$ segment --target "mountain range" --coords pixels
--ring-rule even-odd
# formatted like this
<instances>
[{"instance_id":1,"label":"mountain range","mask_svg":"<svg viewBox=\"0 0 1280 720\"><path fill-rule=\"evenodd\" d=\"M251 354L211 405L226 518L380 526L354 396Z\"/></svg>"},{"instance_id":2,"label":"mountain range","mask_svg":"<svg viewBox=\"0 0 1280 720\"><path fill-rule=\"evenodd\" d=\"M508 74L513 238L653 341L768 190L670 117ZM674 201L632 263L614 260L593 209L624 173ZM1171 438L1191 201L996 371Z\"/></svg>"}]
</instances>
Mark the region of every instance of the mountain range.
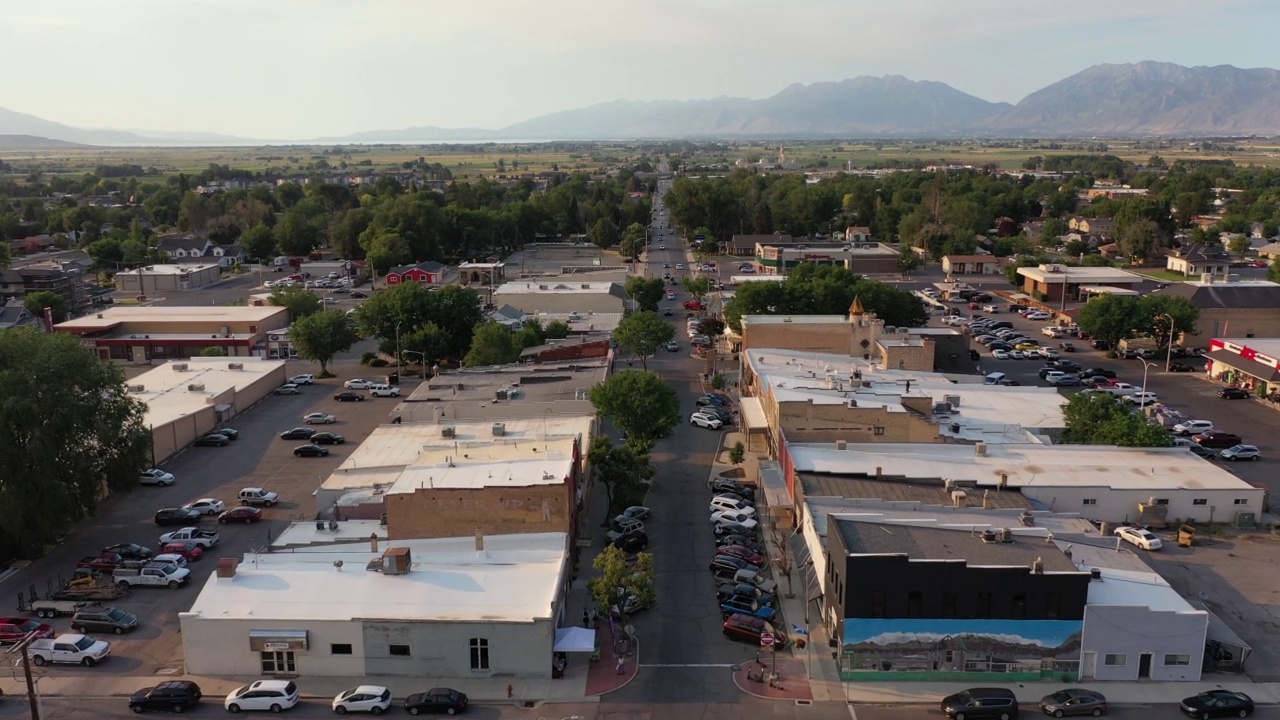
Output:
<instances>
[{"instance_id":1,"label":"mountain range","mask_svg":"<svg viewBox=\"0 0 1280 720\"><path fill-rule=\"evenodd\" d=\"M682 101L614 101L543 115L499 129L419 127L368 131L343 136L287 141L331 143L665 139L670 138L838 138L984 136L1019 137L1227 136L1280 134L1280 71L1264 68L1242 69L1227 65L1190 67L1149 61L1130 64L1099 64L1028 95L1015 105L990 102L938 82L914 81L897 75L792 85L770 97L759 99L725 97ZM87 145L168 145L281 143L212 133L81 129L0 108L0 147L6 146L3 135L19 135Z\"/></svg>"}]
</instances>

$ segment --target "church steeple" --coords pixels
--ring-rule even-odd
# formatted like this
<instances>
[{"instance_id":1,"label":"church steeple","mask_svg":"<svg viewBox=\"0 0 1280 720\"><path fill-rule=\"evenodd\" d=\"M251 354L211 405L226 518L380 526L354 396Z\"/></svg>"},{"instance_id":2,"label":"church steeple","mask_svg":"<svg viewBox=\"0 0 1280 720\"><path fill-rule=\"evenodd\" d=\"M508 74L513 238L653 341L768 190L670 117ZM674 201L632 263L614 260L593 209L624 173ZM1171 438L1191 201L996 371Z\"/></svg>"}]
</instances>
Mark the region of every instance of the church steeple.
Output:
<instances>
[{"instance_id":1,"label":"church steeple","mask_svg":"<svg viewBox=\"0 0 1280 720\"><path fill-rule=\"evenodd\" d=\"M851 318L865 314L865 310L859 296L856 295L849 309L849 315Z\"/></svg>"}]
</instances>

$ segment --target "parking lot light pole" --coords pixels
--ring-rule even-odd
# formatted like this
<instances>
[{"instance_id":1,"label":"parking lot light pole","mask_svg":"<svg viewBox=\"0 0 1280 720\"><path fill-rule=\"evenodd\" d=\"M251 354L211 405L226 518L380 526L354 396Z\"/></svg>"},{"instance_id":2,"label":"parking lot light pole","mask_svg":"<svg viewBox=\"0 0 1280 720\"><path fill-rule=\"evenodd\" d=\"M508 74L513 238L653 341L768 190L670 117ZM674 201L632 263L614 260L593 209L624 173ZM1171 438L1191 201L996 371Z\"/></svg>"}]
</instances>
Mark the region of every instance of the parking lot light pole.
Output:
<instances>
[{"instance_id":1,"label":"parking lot light pole","mask_svg":"<svg viewBox=\"0 0 1280 720\"><path fill-rule=\"evenodd\" d=\"M1171 315L1167 313L1162 313L1157 315L1158 318L1164 318L1169 320L1169 338L1166 347L1166 354L1165 373L1168 374L1171 366L1172 346L1175 328L1175 322Z\"/></svg>"},{"instance_id":2,"label":"parking lot light pole","mask_svg":"<svg viewBox=\"0 0 1280 720\"><path fill-rule=\"evenodd\" d=\"M1156 365L1157 363L1145 360L1140 360L1144 365L1143 380L1141 392L1145 393L1148 392L1147 385L1148 372L1151 367ZM1147 403L1145 396L1142 402L1139 406L1141 408L1145 408Z\"/></svg>"},{"instance_id":3,"label":"parking lot light pole","mask_svg":"<svg viewBox=\"0 0 1280 720\"><path fill-rule=\"evenodd\" d=\"M397 382L399 382L399 378L401 374L402 356L400 344L400 329L402 321L398 321L396 325L396 349L397 371Z\"/></svg>"}]
</instances>

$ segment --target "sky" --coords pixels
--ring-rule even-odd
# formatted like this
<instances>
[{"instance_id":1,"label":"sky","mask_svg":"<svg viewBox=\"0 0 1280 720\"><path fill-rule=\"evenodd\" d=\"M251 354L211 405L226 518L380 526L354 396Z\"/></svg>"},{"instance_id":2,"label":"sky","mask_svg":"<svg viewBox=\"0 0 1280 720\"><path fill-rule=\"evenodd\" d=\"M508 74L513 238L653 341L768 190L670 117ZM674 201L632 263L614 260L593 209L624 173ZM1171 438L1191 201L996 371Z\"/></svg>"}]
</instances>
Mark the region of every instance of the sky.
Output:
<instances>
[{"instance_id":1,"label":"sky","mask_svg":"<svg viewBox=\"0 0 1280 720\"><path fill-rule=\"evenodd\" d=\"M119 0L6 0L0 7L0 55L6 68L0 106L78 127L217 132L258 139L304 139L414 126L499 128L530 117L617 99L643 100L770 96L791 84L887 75L942 82L987 100L1010 102L1095 64L1157 60L1189 65L1280 66L1271 32L1280 22L1280 3L1275 0L693 0Z\"/></svg>"}]
</instances>

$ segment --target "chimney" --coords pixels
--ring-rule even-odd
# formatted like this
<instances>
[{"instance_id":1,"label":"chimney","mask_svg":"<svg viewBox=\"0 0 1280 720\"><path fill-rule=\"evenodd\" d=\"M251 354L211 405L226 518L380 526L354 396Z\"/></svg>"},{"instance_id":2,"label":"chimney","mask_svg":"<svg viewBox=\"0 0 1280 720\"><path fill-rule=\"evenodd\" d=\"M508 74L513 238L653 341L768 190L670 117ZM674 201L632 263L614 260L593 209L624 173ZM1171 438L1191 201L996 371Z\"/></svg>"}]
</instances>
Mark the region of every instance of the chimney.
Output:
<instances>
[{"instance_id":1,"label":"chimney","mask_svg":"<svg viewBox=\"0 0 1280 720\"><path fill-rule=\"evenodd\" d=\"M982 499L982 509L990 509L991 505L990 504L989 494L989 490L984 489Z\"/></svg>"},{"instance_id":2,"label":"chimney","mask_svg":"<svg viewBox=\"0 0 1280 720\"><path fill-rule=\"evenodd\" d=\"M882 480L882 466L877 466L875 470L875 476L877 480Z\"/></svg>"},{"instance_id":3,"label":"chimney","mask_svg":"<svg viewBox=\"0 0 1280 720\"><path fill-rule=\"evenodd\" d=\"M837 450L847 450L847 442L844 440L836 440L835 446Z\"/></svg>"},{"instance_id":4,"label":"chimney","mask_svg":"<svg viewBox=\"0 0 1280 720\"><path fill-rule=\"evenodd\" d=\"M484 534L481 527L476 527L474 532L475 542L475 549L478 553L484 551Z\"/></svg>"},{"instance_id":5,"label":"chimney","mask_svg":"<svg viewBox=\"0 0 1280 720\"><path fill-rule=\"evenodd\" d=\"M379 553L379 539L376 533L371 533L369 537L371 552L375 553Z\"/></svg>"},{"instance_id":6,"label":"chimney","mask_svg":"<svg viewBox=\"0 0 1280 720\"><path fill-rule=\"evenodd\" d=\"M1007 488L1008 476L1006 472L1000 472L999 477L999 487L1002 491Z\"/></svg>"},{"instance_id":7,"label":"chimney","mask_svg":"<svg viewBox=\"0 0 1280 720\"><path fill-rule=\"evenodd\" d=\"M218 578L235 578L238 561L236 558L220 558L217 563L216 572Z\"/></svg>"},{"instance_id":8,"label":"chimney","mask_svg":"<svg viewBox=\"0 0 1280 720\"><path fill-rule=\"evenodd\" d=\"M980 442L975 444L974 448L975 450L975 455L978 457L986 457L987 453L987 447L986 443Z\"/></svg>"},{"instance_id":9,"label":"chimney","mask_svg":"<svg viewBox=\"0 0 1280 720\"><path fill-rule=\"evenodd\" d=\"M1043 562L1042 557L1037 557L1035 561L1031 565L1031 571L1036 574L1043 574Z\"/></svg>"}]
</instances>

